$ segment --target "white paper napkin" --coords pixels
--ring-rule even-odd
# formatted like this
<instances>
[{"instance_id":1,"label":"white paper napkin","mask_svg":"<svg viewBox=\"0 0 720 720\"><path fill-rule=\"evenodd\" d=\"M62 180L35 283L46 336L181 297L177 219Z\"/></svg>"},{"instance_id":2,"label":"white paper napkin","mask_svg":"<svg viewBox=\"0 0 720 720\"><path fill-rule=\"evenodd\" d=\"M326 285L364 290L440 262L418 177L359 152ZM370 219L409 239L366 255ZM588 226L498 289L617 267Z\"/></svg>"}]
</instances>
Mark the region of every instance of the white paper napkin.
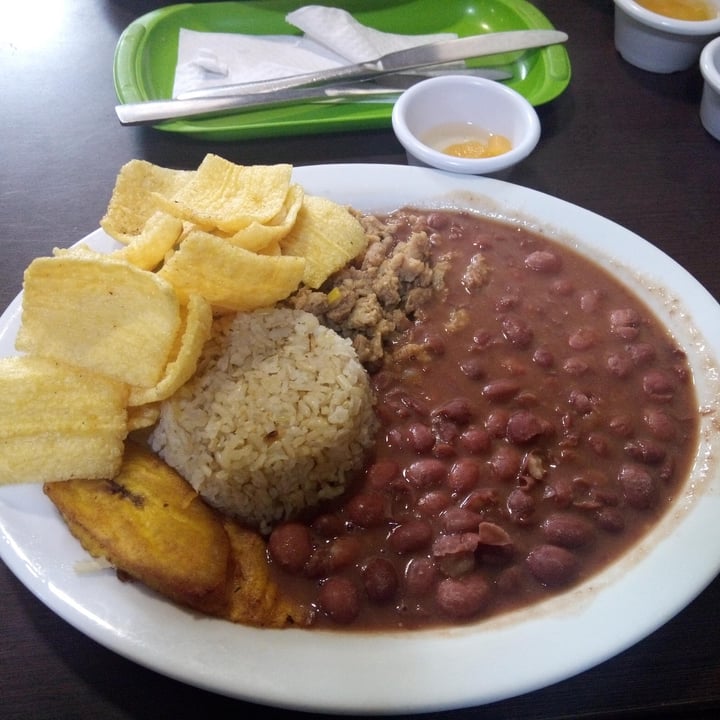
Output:
<instances>
[{"instance_id":1,"label":"white paper napkin","mask_svg":"<svg viewBox=\"0 0 720 720\"><path fill-rule=\"evenodd\" d=\"M192 90L198 90L220 85L270 79L372 60L384 54L435 41L457 37L451 33L443 33L420 35L402 35L382 32L361 24L347 11L338 8L310 5L299 8L286 16L288 22L303 32L302 36L278 35L263 36L240 34L199 32L182 28L179 35L178 56L174 79L173 96Z\"/></svg>"},{"instance_id":2,"label":"white paper napkin","mask_svg":"<svg viewBox=\"0 0 720 720\"><path fill-rule=\"evenodd\" d=\"M289 23L303 31L305 37L327 48L343 58L349 63L358 63L373 60L388 53L402 50L419 45L457 37L452 33L440 33L421 35L402 35L384 32L362 25L348 12L339 8L309 5L289 13L285 18Z\"/></svg>"}]
</instances>

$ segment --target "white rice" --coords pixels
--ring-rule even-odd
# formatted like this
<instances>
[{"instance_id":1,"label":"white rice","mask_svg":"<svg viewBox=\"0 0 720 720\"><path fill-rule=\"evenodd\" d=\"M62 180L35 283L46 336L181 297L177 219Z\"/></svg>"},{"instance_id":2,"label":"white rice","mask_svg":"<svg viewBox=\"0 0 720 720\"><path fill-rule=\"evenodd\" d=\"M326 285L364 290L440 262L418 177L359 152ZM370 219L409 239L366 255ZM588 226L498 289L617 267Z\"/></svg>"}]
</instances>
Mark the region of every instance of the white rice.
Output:
<instances>
[{"instance_id":1,"label":"white rice","mask_svg":"<svg viewBox=\"0 0 720 720\"><path fill-rule=\"evenodd\" d=\"M277 521L295 517L305 509L344 493L352 471L362 464L366 450L373 443L376 423L368 377L351 344L303 310L271 309L222 317L214 322L213 334L204 349L196 375L170 399L162 403L159 422L150 438L152 447L212 505L267 533Z\"/></svg>"}]
</instances>

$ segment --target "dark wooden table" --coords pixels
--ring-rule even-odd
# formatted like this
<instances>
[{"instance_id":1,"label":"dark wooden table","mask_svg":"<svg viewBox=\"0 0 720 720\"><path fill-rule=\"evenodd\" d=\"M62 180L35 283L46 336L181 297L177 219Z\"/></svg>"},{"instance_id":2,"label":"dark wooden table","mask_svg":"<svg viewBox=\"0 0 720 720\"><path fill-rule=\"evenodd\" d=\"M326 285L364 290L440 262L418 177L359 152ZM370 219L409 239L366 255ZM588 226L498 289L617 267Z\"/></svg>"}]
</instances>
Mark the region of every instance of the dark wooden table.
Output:
<instances>
[{"instance_id":1,"label":"dark wooden table","mask_svg":"<svg viewBox=\"0 0 720 720\"><path fill-rule=\"evenodd\" d=\"M340 162L405 163L405 156L390 130L228 143L203 143L149 129L121 127L115 117L111 66L115 44L122 30L134 19L163 3L135 0L47 0L43 2L3 3L0 9L0 304L4 308L20 290L23 270L34 257L75 242L98 226L120 165L135 157L174 167L194 168L208 151L245 164L287 162L297 165ZM543 132L537 151L513 174L512 181L552 194L611 218L654 243L695 275L719 299L720 275L717 270L720 191L720 144L704 131L697 116L702 82L697 68L669 76L648 74L624 63L614 50L612 0L536 1L557 28L568 31L573 77L567 92L540 110ZM44 607L0 563L0 718L100 718L104 719L234 717L253 711L259 717L292 717L295 713L259 707L196 690L130 663L83 636ZM427 716L455 718L705 718L720 712L720 580L716 580L687 609L638 645L595 668L546 689L489 706Z\"/></svg>"}]
</instances>

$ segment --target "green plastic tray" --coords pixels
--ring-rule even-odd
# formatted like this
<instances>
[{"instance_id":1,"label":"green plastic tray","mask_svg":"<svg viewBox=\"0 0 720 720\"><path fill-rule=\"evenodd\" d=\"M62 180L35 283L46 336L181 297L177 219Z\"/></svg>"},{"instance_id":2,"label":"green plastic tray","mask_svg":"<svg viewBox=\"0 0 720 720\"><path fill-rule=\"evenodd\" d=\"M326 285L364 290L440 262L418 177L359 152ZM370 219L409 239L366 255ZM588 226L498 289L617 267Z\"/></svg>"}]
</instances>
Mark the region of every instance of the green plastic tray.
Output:
<instances>
[{"instance_id":1,"label":"green plastic tray","mask_svg":"<svg viewBox=\"0 0 720 720\"><path fill-rule=\"evenodd\" d=\"M298 34L298 30L284 21L287 13L308 3L295 0L267 0L240 2L193 3L169 6L146 14L129 25L119 38L114 57L114 79L117 96L121 104L171 97L176 62L179 29L184 28L198 31L252 34ZM524 0L380 0L351 0L346 2L316 3L343 7L364 24L383 31L407 34L453 32L461 36L507 30L554 27L539 10ZM210 140L226 140L333 132L348 130L388 128L391 121L392 103L348 102L329 104L310 103L240 112L209 118L179 120L157 124L158 129ZM558 45L522 53L474 60L470 65L500 65L514 75L506 83L521 93L535 106L543 104L560 95L569 83L571 72L569 59L564 46Z\"/></svg>"}]
</instances>

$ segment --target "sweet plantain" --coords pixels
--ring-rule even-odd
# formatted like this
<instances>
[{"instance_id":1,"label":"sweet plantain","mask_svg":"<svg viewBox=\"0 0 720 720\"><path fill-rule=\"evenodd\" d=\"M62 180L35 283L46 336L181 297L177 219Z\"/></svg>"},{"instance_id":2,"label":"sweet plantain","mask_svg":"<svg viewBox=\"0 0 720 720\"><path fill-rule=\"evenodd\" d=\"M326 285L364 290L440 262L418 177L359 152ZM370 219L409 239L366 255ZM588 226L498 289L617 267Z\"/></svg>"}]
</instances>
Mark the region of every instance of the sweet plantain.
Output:
<instances>
[{"instance_id":1,"label":"sweet plantain","mask_svg":"<svg viewBox=\"0 0 720 720\"><path fill-rule=\"evenodd\" d=\"M161 460L144 447L128 442L120 472L111 480L74 480L45 483L44 491L58 509L72 533L92 556L106 559L121 574L138 581L173 601L204 613L239 623L261 627L281 627L307 624L311 616L303 606L284 596L271 578L267 562L265 539L206 505L190 485Z\"/></svg>"}]
</instances>

